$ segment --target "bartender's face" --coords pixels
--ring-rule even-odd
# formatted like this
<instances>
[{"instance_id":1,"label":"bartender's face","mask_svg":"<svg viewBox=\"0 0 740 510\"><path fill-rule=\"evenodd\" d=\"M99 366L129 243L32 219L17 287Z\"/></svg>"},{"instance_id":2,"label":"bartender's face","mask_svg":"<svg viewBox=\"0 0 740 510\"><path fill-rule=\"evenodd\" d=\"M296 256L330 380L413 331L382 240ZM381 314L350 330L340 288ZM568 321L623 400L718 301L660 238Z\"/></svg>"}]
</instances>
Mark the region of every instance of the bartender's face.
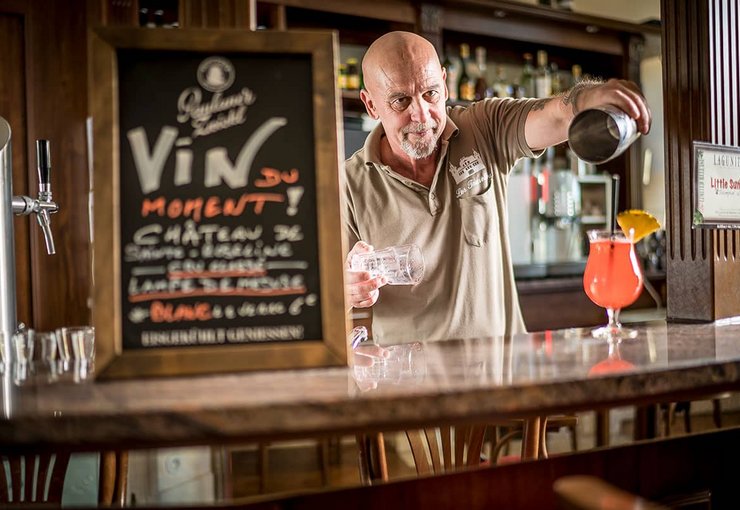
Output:
<instances>
[{"instance_id":1,"label":"bartender's face","mask_svg":"<svg viewBox=\"0 0 740 510\"><path fill-rule=\"evenodd\" d=\"M402 153L412 159L424 159L435 153L438 141L445 126L446 117L445 102L447 98L447 91L445 83L445 71L441 66L436 55L406 55L410 58L388 58L376 70L372 78L366 80L367 91L363 91L361 95L371 116L381 121L392 150L398 154Z\"/></svg>"}]
</instances>

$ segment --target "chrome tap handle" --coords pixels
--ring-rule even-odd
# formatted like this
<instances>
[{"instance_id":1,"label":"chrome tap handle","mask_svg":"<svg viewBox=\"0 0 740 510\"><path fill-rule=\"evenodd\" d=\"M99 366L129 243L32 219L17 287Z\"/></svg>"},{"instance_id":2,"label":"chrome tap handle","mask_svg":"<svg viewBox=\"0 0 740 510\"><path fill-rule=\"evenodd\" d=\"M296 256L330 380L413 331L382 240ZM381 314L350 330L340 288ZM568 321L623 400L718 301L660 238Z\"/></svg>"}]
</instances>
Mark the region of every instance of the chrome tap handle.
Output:
<instances>
[{"instance_id":1,"label":"chrome tap handle","mask_svg":"<svg viewBox=\"0 0 740 510\"><path fill-rule=\"evenodd\" d=\"M45 208L43 208L36 213L36 219L43 233L47 251L49 255L55 254L55 246L51 226L49 210Z\"/></svg>"},{"instance_id":2,"label":"chrome tap handle","mask_svg":"<svg viewBox=\"0 0 740 510\"><path fill-rule=\"evenodd\" d=\"M51 179L51 161L49 144L49 140L37 140L36 144L37 154L37 163L39 182L39 193L38 200L34 205L34 210L37 221L43 233L48 254L55 254L55 248L53 236L51 228L51 221L50 214L56 212L58 208L57 204L52 200Z\"/></svg>"},{"instance_id":3,"label":"chrome tap handle","mask_svg":"<svg viewBox=\"0 0 740 510\"><path fill-rule=\"evenodd\" d=\"M40 139L36 141L37 157L37 163L39 182L39 199L43 201L51 201L51 184L50 180L51 176L51 159L50 154L49 141Z\"/></svg>"}]
</instances>

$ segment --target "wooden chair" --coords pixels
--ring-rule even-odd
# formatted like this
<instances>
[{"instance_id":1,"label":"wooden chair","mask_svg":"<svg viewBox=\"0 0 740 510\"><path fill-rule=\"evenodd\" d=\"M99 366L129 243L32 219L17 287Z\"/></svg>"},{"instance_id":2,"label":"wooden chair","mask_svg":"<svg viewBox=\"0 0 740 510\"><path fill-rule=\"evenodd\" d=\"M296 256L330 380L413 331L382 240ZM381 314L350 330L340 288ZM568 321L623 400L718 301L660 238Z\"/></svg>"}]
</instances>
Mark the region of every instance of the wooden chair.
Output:
<instances>
[{"instance_id":1,"label":"wooden chair","mask_svg":"<svg viewBox=\"0 0 740 510\"><path fill-rule=\"evenodd\" d=\"M438 474L480 465L482 460L481 456L486 426L481 424L471 426L446 426L404 431L409 443L417 474L421 475ZM377 482L387 482L389 477L383 433L358 435L357 440L359 455L360 480L363 485L371 485Z\"/></svg>"},{"instance_id":2,"label":"wooden chair","mask_svg":"<svg viewBox=\"0 0 740 510\"><path fill-rule=\"evenodd\" d=\"M473 467L481 464L481 455L486 425L472 425L474 426L439 427L416 430L407 430L406 435L410 445L416 468L417 474L421 475L442 473L466 467Z\"/></svg>"},{"instance_id":3,"label":"wooden chair","mask_svg":"<svg viewBox=\"0 0 740 510\"><path fill-rule=\"evenodd\" d=\"M3 508L7 506L46 505L53 507L61 507L64 482L70 458L70 452L58 452L23 455L0 455L0 504ZM104 506L124 506L128 465L128 452L104 452L101 453L98 502Z\"/></svg>"},{"instance_id":4,"label":"wooden chair","mask_svg":"<svg viewBox=\"0 0 740 510\"><path fill-rule=\"evenodd\" d=\"M591 476L574 475L561 478L555 481L553 487L560 506L563 510L668 510L666 507L645 500L636 495L618 488L598 478Z\"/></svg>"},{"instance_id":5,"label":"wooden chair","mask_svg":"<svg viewBox=\"0 0 740 510\"><path fill-rule=\"evenodd\" d=\"M578 447L577 440L577 431L578 417L575 415L554 415L543 417L540 424L541 428L539 450L539 458L549 458L547 446L547 432L556 432L565 427L570 431L571 447L572 451L577 451ZM523 420L509 420L495 425L495 437L492 442L490 458L492 463L496 464L499 460L502 452L507 452L511 441L516 438L522 437L523 431Z\"/></svg>"},{"instance_id":6,"label":"wooden chair","mask_svg":"<svg viewBox=\"0 0 740 510\"><path fill-rule=\"evenodd\" d=\"M70 457L69 453L50 454L1 456L0 485L0 504L17 505L53 504L57 506L61 505L62 491L66 472Z\"/></svg>"}]
</instances>

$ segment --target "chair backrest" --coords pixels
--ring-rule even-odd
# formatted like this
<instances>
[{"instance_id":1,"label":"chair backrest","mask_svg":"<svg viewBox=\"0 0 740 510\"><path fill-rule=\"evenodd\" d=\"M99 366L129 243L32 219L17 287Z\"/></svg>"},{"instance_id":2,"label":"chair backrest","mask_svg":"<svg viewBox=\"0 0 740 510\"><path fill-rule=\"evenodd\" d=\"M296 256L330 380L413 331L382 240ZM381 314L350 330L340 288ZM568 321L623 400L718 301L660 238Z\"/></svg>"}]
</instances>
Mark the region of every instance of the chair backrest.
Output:
<instances>
[{"instance_id":1,"label":"chair backrest","mask_svg":"<svg viewBox=\"0 0 740 510\"><path fill-rule=\"evenodd\" d=\"M438 474L461 468L480 465L484 435L486 427L482 425L472 425L474 426L438 427L419 430L407 430L406 434L410 444L416 468L417 474Z\"/></svg>"},{"instance_id":2,"label":"chair backrest","mask_svg":"<svg viewBox=\"0 0 740 510\"><path fill-rule=\"evenodd\" d=\"M54 454L24 455L0 455L0 503L16 505L47 503L61 504L62 491L66 472L70 457L69 453L58 453Z\"/></svg>"}]
</instances>

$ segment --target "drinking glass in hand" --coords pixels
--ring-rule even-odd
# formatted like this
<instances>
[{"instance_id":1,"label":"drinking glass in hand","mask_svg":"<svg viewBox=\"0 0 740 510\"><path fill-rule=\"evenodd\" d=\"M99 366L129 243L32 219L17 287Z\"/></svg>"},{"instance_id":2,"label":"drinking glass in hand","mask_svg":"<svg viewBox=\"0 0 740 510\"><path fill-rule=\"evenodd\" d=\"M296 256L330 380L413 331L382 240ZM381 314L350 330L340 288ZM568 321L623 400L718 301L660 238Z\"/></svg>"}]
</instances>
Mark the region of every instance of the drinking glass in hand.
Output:
<instances>
[{"instance_id":1,"label":"drinking glass in hand","mask_svg":"<svg viewBox=\"0 0 740 510\"><path fill-rule=\"evenodd\" d=\"M410 244L408 245L393 246L372 252L355 254L350 261L350 270L355 271L366 271L373 277L384 276L390 285L415 285L422 279L424 271L424 260L420 248L416 245Z\"/></svg>"},{"instance_id":2,"label":"drinking glass in hand","mask_svg":"<svg viewBox=\"0 0 740 510\"><path fill-rule=\"evenodd\" d=\"M643 276L631 237L627 237L621 232L592 230L588 232L590 248L583 279L584 290L593 303L607 309L608 325L592 330L592 337L608 339L634 338L638 332L624 328L619 321L620 309L634 303L641 293L643 282Z\"/></svg>"}]
</instances>

